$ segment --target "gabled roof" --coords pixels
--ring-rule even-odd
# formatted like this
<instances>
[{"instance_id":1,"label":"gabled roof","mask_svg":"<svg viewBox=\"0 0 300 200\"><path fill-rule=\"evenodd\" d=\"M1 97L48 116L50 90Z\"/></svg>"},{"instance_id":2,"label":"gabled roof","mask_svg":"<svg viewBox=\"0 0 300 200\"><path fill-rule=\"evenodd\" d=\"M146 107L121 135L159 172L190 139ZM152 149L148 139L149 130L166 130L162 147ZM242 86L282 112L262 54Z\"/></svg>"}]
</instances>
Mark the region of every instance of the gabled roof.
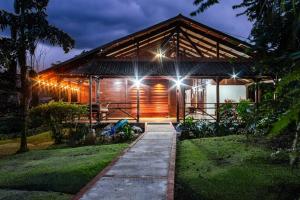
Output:
<instances>
[{"instance_id":1,"label":"gabled roof","mask_svg":"<svg viewBox=\"0 0 300 200\"><path fill-rule=\"evenodd\" d=\"M42 74L50 71L54 71L61 73L80 66L89 62L94 59L132 59L138 57L149 58L154 57L154 53L160 48L168 58L176 58L175 51L182 57L191 58L197 58L201 59L205 58L236 59L247 59L251 58L250 52L251 48L251 45L227 34L212 28L186 17L180 14L180 15L157 24L150 27L126 36L103 45L87 52L85 52L73 58L52 67L41 72Z\"/></svg>"},{"instance_id":2,"label":"gabled roof","mask_svg":"<svg viewBox=\"0 0 300 200\"><path fill-rule=\"evenodd\" d=\"M191 77L195 76L208 77L230 77L234 73L238 73L239 77L242 78L252 77L256 74L252 69L253 63L249 62L233 62L217 60L218 61L210 60L197 61L195 60L185 60L178 63L171 60L164 60L163 62L153 61L146 61L118 60L93 60L87 64L71 70L59 75L72 77L73 76L77 77L81 76L85 77L90 75L104 78L119 77L133 77L138 76L142 77L149 76L168 76L177 77L179 76L184 77L188 76Z\"/></svg>"}]
</instances>

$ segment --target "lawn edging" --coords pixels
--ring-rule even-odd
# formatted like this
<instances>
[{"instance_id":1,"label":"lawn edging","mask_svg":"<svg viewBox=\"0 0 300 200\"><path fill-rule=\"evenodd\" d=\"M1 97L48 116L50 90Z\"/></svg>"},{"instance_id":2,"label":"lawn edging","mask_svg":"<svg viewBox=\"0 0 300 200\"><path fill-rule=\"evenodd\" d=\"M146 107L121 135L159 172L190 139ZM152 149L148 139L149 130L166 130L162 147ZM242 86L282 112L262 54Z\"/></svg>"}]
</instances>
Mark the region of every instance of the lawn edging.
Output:
<instances>
[{"instance_id":1,"label":"lawn edging","mask_svg":"<svg viewBox=\"0 0 300 200\"><path fill-rule=\"evenodd\" d=\"M167 195L166 199L169 200L173 200L174 198L174 194L175 180L175 176L176 158L176 150L177 136L176 131L172 134L176 134L175 135L172 140L171 154L169 164L168 176L167 183ZM171 126L173 126L172 123L171 124L170 122Z\"/></svg>"}]
</instances>

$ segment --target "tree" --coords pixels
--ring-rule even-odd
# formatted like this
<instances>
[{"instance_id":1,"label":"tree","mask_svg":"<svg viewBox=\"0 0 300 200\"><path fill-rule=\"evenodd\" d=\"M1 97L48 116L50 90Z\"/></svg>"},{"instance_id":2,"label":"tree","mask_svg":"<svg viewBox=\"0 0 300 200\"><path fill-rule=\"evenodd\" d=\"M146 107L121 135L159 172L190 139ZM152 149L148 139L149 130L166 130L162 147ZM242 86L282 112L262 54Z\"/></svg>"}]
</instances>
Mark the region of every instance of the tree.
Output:
<instances>
[{"instance_id":1,"label":"tree","mask_svg":"<svg viewBox=\"0 0 300 200\"><path fill-rule=\"evenodd\" d=\"M272 102L267 102L270 106L274 106L275 113L278 113L278 117L270 131L270 136L273 136L284 133L288 128L293 127L295 134L292 146L293 155L297 155L297 147L299 138L300 122L300 62L300 0L243 0L240 4L234 5L232 9L245 9L239 15L246 15L249 20L253 22L253 26L250 39L254 46L254 50L257 56L257 63L259 66L258 70L263 71L273 77L275 85L276 102L272 104ZM210 7L220 2L219 0L195 0L194 3L199 8L190 15L196 15L204 11ZM292 158L290 163L293 165L296 159Z\"/></svg>"},{"instance_id":2,"label":"tree","mask_svg":"<svg viewBox=\"0 0 300 200\"><path fill-rule=\"evenodd\" d=\"M11 40L13 47L13 52L10 53L17 55L10 62L12 63L17 61L20 69L21 83L21 87L20 91L21 95L20 108L20 116L23 123L21 135L20 152L24 152L28 150L26 137L28 112L30 101L30 86L31 82L29 76L30 69L27 65L27 56L34 53L38 42L47 42L53 45L57 45L62 46L65 52L67 52L74 47L74 41L68 34L49 24L47 17L46 11L49 0L14 0L14 12L12 13L0 9L0 26L1 30L10 29L11 33Z\"/></svg>"}]
</instances>

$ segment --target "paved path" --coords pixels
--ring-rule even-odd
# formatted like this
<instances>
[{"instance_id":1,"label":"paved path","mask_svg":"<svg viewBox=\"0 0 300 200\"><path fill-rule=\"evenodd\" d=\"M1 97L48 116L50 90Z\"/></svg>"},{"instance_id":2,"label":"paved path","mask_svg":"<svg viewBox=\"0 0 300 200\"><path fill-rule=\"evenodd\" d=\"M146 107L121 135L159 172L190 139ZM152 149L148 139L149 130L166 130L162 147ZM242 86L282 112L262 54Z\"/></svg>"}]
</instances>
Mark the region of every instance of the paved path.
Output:
<instances>
[{"instance_id":1,"label":"paved path","mask_svg":"<svg viewBox=\"0 0 300 200\"><path fill-rule=\"evenodd\" d=\"M141 200L173 200L174 175L176 146L176 136L174 128L170 123L148 123L146 126L146 131L144 135L124 154L114 163L100 174L85 188L75 197L75 199L88 200Z\"/></svg>"}]
</instances>

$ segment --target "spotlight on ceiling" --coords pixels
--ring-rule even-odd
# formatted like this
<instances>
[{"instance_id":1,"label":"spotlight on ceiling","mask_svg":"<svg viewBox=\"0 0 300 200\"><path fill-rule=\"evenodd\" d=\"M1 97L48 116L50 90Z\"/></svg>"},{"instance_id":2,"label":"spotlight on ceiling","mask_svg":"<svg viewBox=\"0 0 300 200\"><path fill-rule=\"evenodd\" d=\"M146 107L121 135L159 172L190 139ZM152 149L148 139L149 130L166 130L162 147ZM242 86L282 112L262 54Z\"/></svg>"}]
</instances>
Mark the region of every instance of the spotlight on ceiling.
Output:
<instances>
[{"instance_id":1,"label":"spotlight on ceiling","mask_svg":"<svg viewBox=\"0 0 300 200\"><path fill-rule=\"evenodd\" d=\"M160 49L159 48L156 54L156 57L162 59L160 58L164 58L165 57L165 53Z\"/></svg>"},{"instance_id":2,"label":"spotlight on ceiling","mask_svg":"<svg viewBox=\"0 0 300 200\"><path fill-rule=\"evenodd\" d=\"M139 88L141 84L142 80L136 79L135 78L134 85Z\"/></svg>"},{"instance_id":3,"label":"spotlight on ceiling","mask_svg":"<svg viewBox=\"0 0 300 200\"><path fill-rule=\"evenodd\" d=\"M182 85L183 81L182 79L177 79L175 82L177 88L178 88Z\"/></svg>"},{"instance_id":4,"label":"spotlight on ceiling","mask_svg":"<svg viewBox=\"0 0 300 200\"><path fill-rule=\"evenodd\" d=\"M231 78L233 79L237 79L238 77L238 73L237 75L234 71L232 75L231 73Z\"/></svg>"}]
</instances>

